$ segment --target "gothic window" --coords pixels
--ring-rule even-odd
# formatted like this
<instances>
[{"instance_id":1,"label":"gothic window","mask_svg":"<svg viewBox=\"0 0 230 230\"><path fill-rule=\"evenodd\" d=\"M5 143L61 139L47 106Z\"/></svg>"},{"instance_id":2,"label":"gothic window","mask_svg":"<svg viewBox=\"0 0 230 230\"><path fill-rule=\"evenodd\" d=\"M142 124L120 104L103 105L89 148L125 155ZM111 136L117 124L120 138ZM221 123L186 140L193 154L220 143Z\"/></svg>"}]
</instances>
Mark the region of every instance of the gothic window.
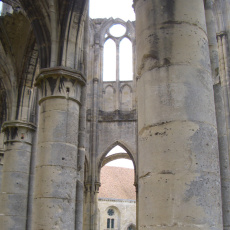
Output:
<instances>
[{"instance_id":1,"label":"gothic window","mask_svg":"<svg viewBox=\"0 0 230 230\"><path fill-rule=\"evenodd\" d=\"M114 214L114 210L113 209L109 209L107 213L108 213L109 216L113 216Z\"/></svg>"},{"instance_id":2,"label":"gothic window","mask_svg":"<svg viewBox=\"0 0 230 230\"><path fill-rule=\"evenodd\" d=\"M127 38L123 38L120 43L119 50L119 59L120 57L119 63L120 67L119 65L120 76L119 77L120 81L123 81L132 80L133 74L133 69L132 71L133 66L132 64L133 60L132 55L132 45L131 41Z\"/></svg>"},{"instance_id":3,"label":"gothic window","mask_svg":"<svg viewBox=\"0 0 230 230\"><path fill-rule=\"evenodd\" d=\"M114 219L107 218L107 229L114 229Z\"/></svg>"},{"instance_id":4,"label":"gothic window","mask_svg":"<svg viewBox=\"0 0 230 230\"><path fill-rule=\"evenodd\" d=\"M125 37L127 32L125 27L123 25L119 24L114 24L116 25L111 26L107 32L106 35L107 40L104 44L103 65L103 81L114 81L118 80L123 81L129 81L133 80L133 67L132 42L126 37Z\"/></svg>"},{"instance_id":5,"label":"gothic window","mask_svg":"<svg viewBox=\"0 0 230 230\"><path fill-rule=\"evenodd\" d=\"M108 39L105 43L104 45L103 66L103 80L106 81L115 81L116 79L116 47L115 43L112 39Z\"/></svg>"}]
</instances>

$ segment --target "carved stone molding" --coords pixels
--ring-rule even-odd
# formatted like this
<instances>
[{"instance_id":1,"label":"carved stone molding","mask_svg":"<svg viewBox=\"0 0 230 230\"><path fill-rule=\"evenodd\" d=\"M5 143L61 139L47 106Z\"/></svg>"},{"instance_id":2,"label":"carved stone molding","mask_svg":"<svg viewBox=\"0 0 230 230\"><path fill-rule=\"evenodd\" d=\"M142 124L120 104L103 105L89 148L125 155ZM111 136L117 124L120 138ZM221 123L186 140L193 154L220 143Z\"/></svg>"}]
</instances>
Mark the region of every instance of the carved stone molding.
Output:
<instances>
[{"instance_id":1,"label":"carved stone molding","mask_svg":"<svg viewBox=\"0 0 230 230\"><path fill-rule=\"evenodd\" d=\"M2 128L2 132L6 133L5 134L5 138L4 142L5 144L15 142L21 142L26 143L31 145L32 141L32 133L35 129L36 131L36 126L34 124L27 122L18 121L14 120L16 121L8 121L3 123Z\"/></svg>"},{"instance_id":2,"label":"carved stone molding","mask_svg":"<svg viewBox=\"0 0 230 230\"><path fill-rule=\"evenodd\" d=\"M56 67L54 68L50 68L42 69L39 75L36 80L36 84L34 85L38 86L41 92L41 98L39 102L39 104L45 100L54 98L58 98L67 99L75 101L80 104L81 88L86 84L86 80L84 76L81 72L71 69L63 67Z\"/></svg>"}]
</instances>

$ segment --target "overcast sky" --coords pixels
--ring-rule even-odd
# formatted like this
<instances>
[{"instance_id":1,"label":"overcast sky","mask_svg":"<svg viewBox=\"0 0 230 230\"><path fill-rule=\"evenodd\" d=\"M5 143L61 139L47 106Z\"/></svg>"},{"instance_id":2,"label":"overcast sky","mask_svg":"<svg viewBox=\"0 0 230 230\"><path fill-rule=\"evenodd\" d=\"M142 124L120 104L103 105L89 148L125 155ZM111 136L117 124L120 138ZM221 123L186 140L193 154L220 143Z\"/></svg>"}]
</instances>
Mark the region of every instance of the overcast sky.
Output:
<instances>
[{"instance_id":1,"label":"overcast sky","mask_svg":"<svg viewBox=\"0 0 230 230\"><path fill-rule=\"evenodd\" d=\"M116 18L120 18L126 21L130 20L131 21L135 21L135 14L133 8L132 9L133 0L90 0L90 17L93 18L109 18L111 17Z\"/></svg>"},{"instance_id":2,"label":"overcast sky","mask_svg":"<svg viewBox=\"0 0 230 230\"><path fill-rule=\"evenodd\" d=\"M120 167L129 168L133 169L134 167L133 162L131 160L125 159L120 159L112 161L105 165L107 166L111 166ZM126 151L122 148L119 146L115 146L107 155L107 156L112 155L118 153L126 153Z\"/></svg>"}]
</instances>

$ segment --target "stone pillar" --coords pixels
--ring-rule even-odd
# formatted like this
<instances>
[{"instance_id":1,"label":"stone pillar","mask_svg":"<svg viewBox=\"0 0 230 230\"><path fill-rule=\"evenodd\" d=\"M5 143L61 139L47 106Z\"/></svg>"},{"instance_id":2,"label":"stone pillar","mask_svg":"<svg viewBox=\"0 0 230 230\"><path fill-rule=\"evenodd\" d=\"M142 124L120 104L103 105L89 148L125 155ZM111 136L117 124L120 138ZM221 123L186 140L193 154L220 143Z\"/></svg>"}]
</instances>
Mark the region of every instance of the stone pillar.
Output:
<instances>
[{"instance_id":1,"label":"stone pillar","mask_svg":"<svg viewBox=\"0 0 230 230\"><path fill-rule=\"evenodd\" d=\"M225 112L223 96L223 91L221 87L221 84L216 84L214 87L214 91L216 110L217 119L218 141L219 148L220 162L221 181L222 197L222 202L223 222L224 230L230 230L230 212L229 208L230 204L230 184L229 165L228 144L228 142L226 124Z\"/></svg>"},{"instance_id":2,"label":"stone pillar","mask_svg":"<svg viewBox=\"0 0 230 230\"><path fill-rule=\"evenodd\" d=\"M2 179L1 196L0 209L2 214L0 216L0 225L2 230L10 230L8 229L22 230L26 229L27 214L28 196L29 177L30 167L31 150L32 136L32 132L35 128L33 124L17 121L12 121L8 122L5 122L2 127L3 132L5 132L5 149L3 171Z\"/></svg>"},{"instance_id":3,"label":"stone pillar","mask_svg":"<svg viewBox=\"0 0 230 230\"><path fill-rule=\"evenodd\" d=\"M209 48L210 57L212 74L214 84L218 75L219 63L218 53L218 49L216 37L216 19L214 13L214 1L216 0L206 0L205 3L205 10L206 22L208 38Z\"/></svg>"},{"instance_id":4,"label":"stone pillar","mask_svg":"<svg viewBox=\"0 0 230 230\"><path fill-rule=\"evenodd\" d=\"M223 49L227 49L225 40L227 38L225 33L221 33L217 35L219 58L219 62L220 84L217 86L215 86L215 100L219 103L216 103L217 122L219 143L220 159L221 182L222 188L222 200L223 220L224 230L230 230L230 175L229 162L230 142L229 144L230 137L230 133L229 102L229 77L228 70L226 70L226 61L227 63L226 51Z\"/></svg>"},{"instance_id":5,"label":"stone pillar","mask_svg":"<svg viewBox=\"0 0 230 230\"><path fill-rule=\"evenodd\" d=\"M83 230L84 210L84 181L85 151L85 143L86 115L86 87L82 87L82 94L81 98L82 102L82 106L80 111L79 120L79 134L78 138L79 142L78 151L78 176L76 192L76 230Z\"/></svg>"},{"instance_id":6,"label":"stone pillar","mask_svg":"<svg viewBox=\"0 0 230 230\"><path fill-rule=\"evenodd\" d=\"M87 183L85 183L85 195L84 193L85 197L84 210L84 221L83 230L87 230L91 229L90 227L91 221L91 217L90 213L91 215L90 209L91 211L91 183L89 182Z\"/></svg>"},{"instance_id":7,"label":"stone pillar","mask_svg":"<svg viewBox=\"0 0 230 230\"><path fill-rule=\"evenodd\" d=\"M82 85L86 84L82 74L74 70L62 67L55 68L43 69L37 79L36 85L40 87L41 98L39 102L40 106L37 153L36 162L34 192L34 206L32 224L32 230L38 230L42 229L47 230L54 229L71 230L75 229L75 215L77 176L77 165L79 118L80 103Z\"/></svg>"},{"instance_id":8,"label":"stone pillar","mask_svg":"<svg viewBox=\"0 0 230 230\"><path fill-rule=\"evenodd\" d=\"M230 212L229 208L230 202L230 181L229 160L229 156L228 137L226 119L228 120L228 117L225 117L225 109L228 110L228 105L225 106L224 100L226 103L228 100L224 99L224 95L225 89L222 85L223 78L222 76L220 81L219 69L219 61L218 48L216 36L216 19L214 15L214 0L206 0L205 5L205 9L207 29L208 36L210 57L212 73L214 85L214 92L215 106L217 122L218 141L219 151L220 164L221 182L222 204L223 222L224 230L230 230ZM219 44L221 41L221 39L218 39ZM220 70L221 74L224 71ZM220 55L220 61L222 58Z\"/></svg>"},{"instance_id":9,"label":"stone pillar","mask_svg":"<svg viewBox=\"0 0 230 230\"><path fill-rule=\"evenodd\" d=\"M216 122L209 54L203 0L186 1L182 0L138 0L135 3L136 21L137 66L140 76L137 83L138 113L138 230L149 229L184 229L189 230L208 229L223 230L222 221L220 177Z\"/></svg>"},{"instance_id":10,"label":"stone pillar","mask_svg":"<svg viewBox=\"0 0 230 230\"><path fill-rule=\"evenodd\" d=\"M4 155L4 150L2 149L0 149L0 190L1 192L1 188L2 176L3 165Z\"/></svg>"}]
</instances>

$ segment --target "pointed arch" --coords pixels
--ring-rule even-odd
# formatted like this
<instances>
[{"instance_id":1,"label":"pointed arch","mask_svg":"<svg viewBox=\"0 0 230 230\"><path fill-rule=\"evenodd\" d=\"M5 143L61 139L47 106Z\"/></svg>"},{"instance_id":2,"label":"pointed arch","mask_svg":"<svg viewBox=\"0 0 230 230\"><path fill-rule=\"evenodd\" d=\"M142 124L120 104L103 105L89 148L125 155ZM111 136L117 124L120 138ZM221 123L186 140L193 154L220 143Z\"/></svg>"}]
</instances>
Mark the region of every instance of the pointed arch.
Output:
<instances>
[{"instance_id":1,"label":"pointed arch","mask_svg":"<svg viewBox=\"0 0 230 230\"><path fill-rule=\"evenodd\" d=\"M123 111L128 111L132 110L132 97L133 99L132 93L132 89L130 85L126 84L125 84L121 87L120 92L120 109Z\"/></svg>"},{"instance_id":2,"label":"pointed arch","mask_svg":"<svg viewBox=\"0 0 230 230\"><path fill-rule=\"evenodd\" d=\"M136 163L134 157L134 155L130 147L125 143L119 140L116 141L107 148L106 148L104 152L103 152L99 155L97 163L98 167L98 171L99 175L98 178L100 178L100 170L102 166L102 163L105 157L111 149L112 150L115 146L119 146L123 148L129 156L132 161L134 166L135 178L135 183L136 181L137 174L136 167Z\"/></svg>"},{"instance_id":3,"label":"pointed arch","mask_svg":"<svg viewBox=\"0 0 230 230\"><path fill-rule=\"evenodd\" d=\"M116 91L112 85L108 85L105 89L103 96L104 111L110 112L115 110L115 95Z\"/></svg>"}]
</instances>

